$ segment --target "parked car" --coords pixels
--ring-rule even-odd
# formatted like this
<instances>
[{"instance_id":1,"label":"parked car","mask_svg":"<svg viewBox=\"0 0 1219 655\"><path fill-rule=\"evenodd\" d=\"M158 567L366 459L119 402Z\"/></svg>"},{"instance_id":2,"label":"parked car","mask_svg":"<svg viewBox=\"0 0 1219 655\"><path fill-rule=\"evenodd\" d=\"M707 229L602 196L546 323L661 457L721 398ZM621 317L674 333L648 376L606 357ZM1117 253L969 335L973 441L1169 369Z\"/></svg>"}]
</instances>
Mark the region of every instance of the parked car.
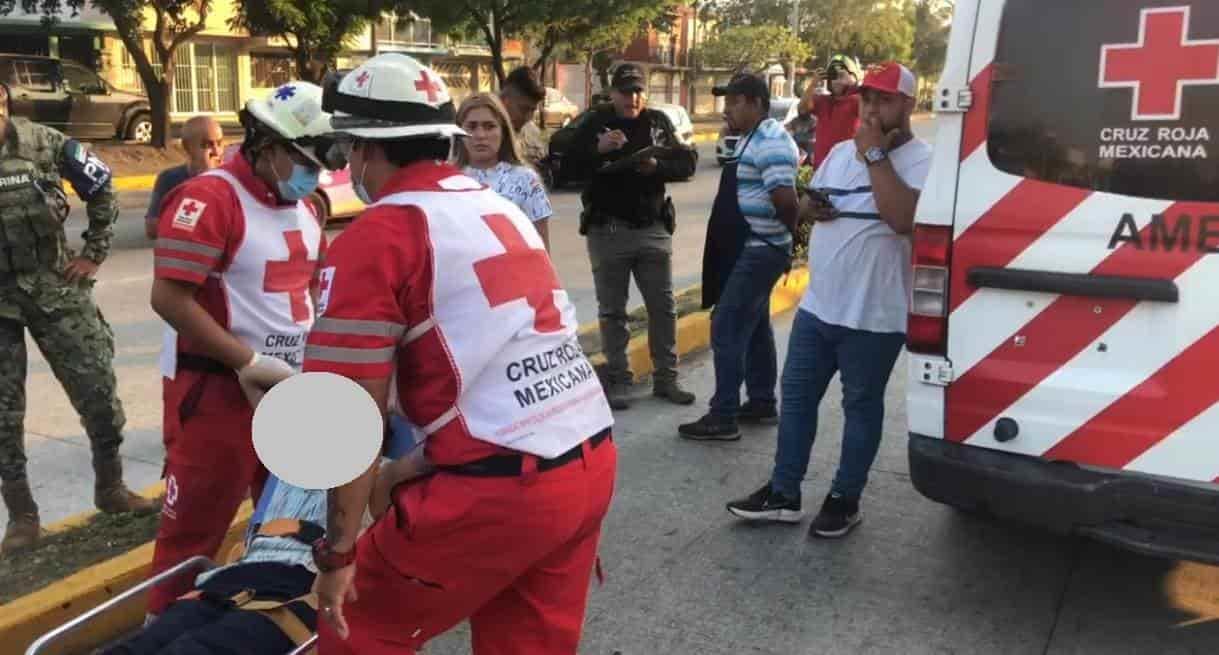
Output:
<instances>
[{"instance_id":1,"label":"parked car","mask_svg":"<svg viewBox=\"0 0 1219 655\"><path fill-rule=\"evenodd\" d=\"M351 182L350 165L338 171L331 172L324 169L320 172L318 188L304 200L313 207L323 224L331 218L354 216L364 209L365 205L355 194ZM222 158L226 161L237 154L240 144L227 145Z\"/></svg>"},{"instance_id":2,"label":"parked car","mask_svg":"<svg viewBox=\"0 0 1219 655\"><path fill-rule=\"evenodd\" d=\"M777 120L785 127L798 116L798 98L790 97L781 97L771 99L769 117ZM725 123L721 130L716 146L716 160L719 165L723 166L734 154L741 136L738 132L730 127Z\"/></svg>"},{"instance_id":3,"label":"parked car","mask_svg":"<svg viewBox=\"0 0 1219 655\"><path fill-rule=\"evenodd\" d=\"M591 109L581 113L566 126L554 131L550 137L548 147L548 156L539 166L541 174L550 188L559 189L569 184L584 181L568 175L563 166L563 156L570 144L576 132L590 116ZM665 113L673 123L679 140L683 144L694 148L693 135L694 131L692 121L684 108L678 105L658 103L650 103L648 107ZM696 169L698 152L695 148Z\"/></svg>"},{"instance_id":4,"label":"parked car","mask_svg":"<svg viewBox=\"0 0 1219 655\"><path fill-rule=\"evenodd\" d=\"M579 113L579 107L558 90L547 86L545 100L543 106L544 123L546 127L566 127Z\"/></svg>"},{"instance_id":5,"label":"parked car","mask_svg":"<svg viewBox=\"0 0 1219 655\"><path fill-rule=\"evenodd\" d=\"M649 107L660 111L666 114L674 126L679 140L686 145L693 146L694 126L685 108L677 104L649 103Z\"/></svg>"},{"instance_id":6,"label":"parked car","mask_svg":"<svg viewBox=\"0 0 1219 655\"><path fill-rule=\"evenodd\" d=\"M145 143L151 141L152 127L149 101L144 95L115 88L91 70L76 62L48 57L13 54L0 54L0 101L6 104L10 116L22 117L58 130L73 138L88 139L127 139Z\"/></svg>"}]
</instances>

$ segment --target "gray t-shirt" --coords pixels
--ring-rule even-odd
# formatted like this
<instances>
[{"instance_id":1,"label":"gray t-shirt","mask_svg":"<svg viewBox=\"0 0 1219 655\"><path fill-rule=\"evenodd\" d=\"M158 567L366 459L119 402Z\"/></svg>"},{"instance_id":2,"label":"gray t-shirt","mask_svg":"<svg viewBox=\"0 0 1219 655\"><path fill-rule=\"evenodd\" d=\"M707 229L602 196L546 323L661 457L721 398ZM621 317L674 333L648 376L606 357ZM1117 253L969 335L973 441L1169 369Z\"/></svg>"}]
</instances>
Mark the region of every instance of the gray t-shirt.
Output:
<instances>
[{"instance_id":1,"label":"gray t-shirt","mask_svg":"<svg viewBox=\"0 0 1219 655\"><path fill-rule=\"evenodd\" d=\"M156 178L146 214L146 221L153 222L158 220L160 213L162 199L177 186L191 177L188 167L184 164L179 166L163 170Z\"/></svg>"}]
</instances>

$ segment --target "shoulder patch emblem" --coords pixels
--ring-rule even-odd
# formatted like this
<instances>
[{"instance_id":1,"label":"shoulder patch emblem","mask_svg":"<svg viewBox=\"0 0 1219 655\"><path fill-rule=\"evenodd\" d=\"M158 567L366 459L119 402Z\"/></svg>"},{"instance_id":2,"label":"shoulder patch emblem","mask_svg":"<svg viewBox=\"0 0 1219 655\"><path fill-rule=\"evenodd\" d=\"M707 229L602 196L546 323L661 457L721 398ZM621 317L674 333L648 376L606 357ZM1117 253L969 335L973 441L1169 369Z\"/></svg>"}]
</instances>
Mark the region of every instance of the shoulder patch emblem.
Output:
<instances>
[{"instance_id":1,"label":"shoulder patch emblem","mask_svg":"<svg viewBox=\"0 0 1219 655\"><path fill-rule=\"evenodd\" d=\"M206 203L186 196L179 204L174 216L172 223L173 227L190 231L194 230L206 207Z\"/></svg>"}]
</instances>

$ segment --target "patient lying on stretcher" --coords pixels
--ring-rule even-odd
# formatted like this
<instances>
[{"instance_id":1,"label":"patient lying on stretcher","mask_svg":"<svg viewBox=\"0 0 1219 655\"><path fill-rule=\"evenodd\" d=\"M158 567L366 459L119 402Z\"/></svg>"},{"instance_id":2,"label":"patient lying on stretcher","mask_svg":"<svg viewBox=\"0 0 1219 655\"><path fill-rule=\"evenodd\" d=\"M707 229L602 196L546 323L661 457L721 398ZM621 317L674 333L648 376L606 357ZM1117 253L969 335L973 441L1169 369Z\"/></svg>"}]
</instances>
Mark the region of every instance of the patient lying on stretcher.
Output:
<instances>
[{"instance_id":1,"label":"patient lying on stretcher","mask_svg":"<svg viewBox=\"0 0 1219 655\"><path fill-rule=\"evenodd\" d=\"M318 615L312 589L317 571L312 559L311 544L325 533L327 491L300 489L271 476L255 511L240 559L197 576L194 590L176 601L139 633L100 653L105 655L285 655L314 635ZM421 449L416 449L409 427L397 423L387 445L387 454L398 459L383 459L364 527L386 510L392 486L426 472Z\"/></svg>"}]
</instances>

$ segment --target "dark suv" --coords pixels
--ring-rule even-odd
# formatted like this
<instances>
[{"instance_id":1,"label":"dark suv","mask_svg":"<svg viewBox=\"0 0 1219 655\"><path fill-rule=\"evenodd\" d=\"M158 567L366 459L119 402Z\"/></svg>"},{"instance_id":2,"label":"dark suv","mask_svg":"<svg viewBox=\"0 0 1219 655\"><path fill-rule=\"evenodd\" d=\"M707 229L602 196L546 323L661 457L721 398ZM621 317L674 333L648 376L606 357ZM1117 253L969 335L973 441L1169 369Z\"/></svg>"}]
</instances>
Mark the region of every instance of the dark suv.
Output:
<instances>
[{"instance_id":1,"label":"dark suv","mask_svg":"<svg viewBox=\"0 0 1219 655\"><path fill-rule=\"evenodd\" d=\"M22 117L59 130L74 138L91 139L123 138L145 143L151 141L151 125L149 104L146 96L116 89L91 70L76 62L32 55L0 54L0 102L7 103L10 116Z\"/></svg>"}]
</instances>

